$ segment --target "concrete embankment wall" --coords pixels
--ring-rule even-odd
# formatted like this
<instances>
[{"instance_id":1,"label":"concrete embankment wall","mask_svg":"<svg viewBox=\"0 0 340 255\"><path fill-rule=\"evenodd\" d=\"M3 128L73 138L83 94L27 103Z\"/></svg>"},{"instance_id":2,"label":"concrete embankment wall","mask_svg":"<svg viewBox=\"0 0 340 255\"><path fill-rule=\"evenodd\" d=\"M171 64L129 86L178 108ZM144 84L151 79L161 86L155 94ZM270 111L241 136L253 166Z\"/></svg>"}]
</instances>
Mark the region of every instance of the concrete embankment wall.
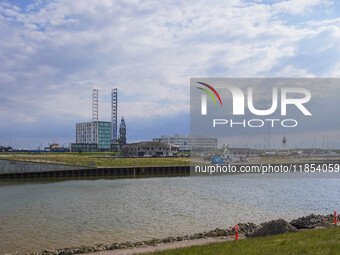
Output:
<instances>
[{"instance_id":1,"label":"concrete embankment wall","mask_svg":"<svg viewBox=\"0 0 340 255\"><path fill-rule=\"evenodd\" d=\"M89 167L83 167L70 165L60 164L47 163L35 162L24 161L12 160L8 160L0 159L0 174L13 174L39 172L60 171L64 170L68 170L85 169Z\"/></svg>"},{"instance_id":2,"label":"concrete embankment wall","mask_svg":"<svg viewBox=\"0 0 340 255\"><path fill-rule=\"evenodd\" d=\"M5 160L0 160L0 179L17 178L48 178L71 177L89 177L102 176L125 177L138 177L161 176L175 176L190 175L190 166L164 166L142 167L124 167L102 168L81 167L69 165L63 165L44 163L39 163L23 161Z\"/></svg>"}]
</instances>

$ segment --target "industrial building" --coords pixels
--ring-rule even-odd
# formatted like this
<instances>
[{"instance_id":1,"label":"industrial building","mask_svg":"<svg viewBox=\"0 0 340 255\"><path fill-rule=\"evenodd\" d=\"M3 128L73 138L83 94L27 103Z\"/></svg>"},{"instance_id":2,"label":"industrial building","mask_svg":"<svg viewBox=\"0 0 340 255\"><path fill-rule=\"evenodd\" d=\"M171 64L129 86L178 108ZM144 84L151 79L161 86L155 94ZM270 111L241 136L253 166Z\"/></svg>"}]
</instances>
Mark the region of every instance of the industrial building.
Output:
<instances>
[{"instance_id":1,"label":"industrial building","mask_svg":"<svg viewBox=\"0 0 340 255\"><path fill-rule=\"evenodd\" d=\"M127 157L151 157L172 156L178 156L179 146L173 144L169 144L161 142L140 142L138 143L134 143L126 145L121 148L121 152L122 156Z\"/></svg>"},{"instance_id":2,"label":"industrial building","mask_svg":"<svg viewBox=\"0 0 340 255\"><path fill-rule=\"evenodd\" d=\"M95 144L96 146L95 151L110 151L111 141L111 124L110 122L98 121L92 121L94 122L77 123L76 126L76 142L77 143L79 148L79 144ZM91 150L95 149L91 146ZM86 146L87 149L90 146Z\"/></svg>"},{"instance_id":3,"label":"industrial building","mask_svg":"<svg viewBox=\"0 0 340 255\"><path fill-rule=\"evenodd\" d=\"M44 152L66 152L70 151L69 148L65 148L62 144L61 148L59 144L54 142L54 143L49 144L49 146L44 148Z\"/></svg>"},{"instance_id":4,"label":"industrial building","mask_svg":"<svg viewBox=\"0 0 340 255\"><path fill-rule=\"evenodd\" d=\"M122 118L120 126L120 137L118 137L117 132L117 113L118 101L117 88L112 90L111 97L111 122L105 121L99 121L98 106L98 90L94 89L92 93L92 121L90 122L76 123L76 143L71 143L71 151L76 152L116 152L120 151L120 146L126 145L126 126L124 118Z\"/></svg>"},{"instance_id":5,"label":"industrial building","mask_svg":"<svg viewBox=\"0 0 340 255\"><path fill-rule=\"evenodd\" d=\"M217 138L214 138L203 135L191 135L190 138L191 146L191 150L194 151L213 151L217 150L218 140Z\"/></svg>"},{"instance_id":6,"label":"industrial building","mask_svg":"<svg viewBox=\"0 0 340 255\"><path fill-rule=\"evenodd\" d=\"M179 151L186 152L188 152L192 150L195 151L213 151L217 150L217 138L213 138L203 135L183 135L177 134L173 136L162 135L160 138L154 138L153 141L156 142L162 142L167 143L174 144L179 146Z\"/></svg>"}]
</instances>

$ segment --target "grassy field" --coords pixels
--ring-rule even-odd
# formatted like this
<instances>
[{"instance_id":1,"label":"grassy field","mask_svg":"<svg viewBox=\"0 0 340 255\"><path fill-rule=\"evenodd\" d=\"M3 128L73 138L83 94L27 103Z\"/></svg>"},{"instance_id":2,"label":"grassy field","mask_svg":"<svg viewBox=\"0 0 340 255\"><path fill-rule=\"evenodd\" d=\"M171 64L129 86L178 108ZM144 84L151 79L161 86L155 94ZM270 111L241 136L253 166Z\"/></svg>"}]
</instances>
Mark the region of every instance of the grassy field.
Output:
<instances>
[{"instance_id":1,"label":"grassy field","mask_svg":"<svg viewBox=\"0 0 340 255\"><path fill-rule=\"evenodd\" d=\"M340 254L340 228L333 227L326 229L318 229L267 237L245 239L241 240L207 245L182 248L153 253L152 254L166 255L211 254L238 254L253 254L270 255L275 254L279 255L296 254Z\"/></svg>"},{"instance_id":2,"label":"grassy field","mask_svg":"<svg viewBox=\"0 0 340 255\"><path fill-rule=\"evenodd\" d=\"M140 166L177 166L190 165L189 158L116 158L108 157L114 155L111 153L53 153L37 154L20 153L16 154L1 154L0 159L22 160L27 161L39 162L54 163L75 165L86 166L90 166L91 163L95 163L95 167L117 167Z\"/></svg>"}]
</instances>

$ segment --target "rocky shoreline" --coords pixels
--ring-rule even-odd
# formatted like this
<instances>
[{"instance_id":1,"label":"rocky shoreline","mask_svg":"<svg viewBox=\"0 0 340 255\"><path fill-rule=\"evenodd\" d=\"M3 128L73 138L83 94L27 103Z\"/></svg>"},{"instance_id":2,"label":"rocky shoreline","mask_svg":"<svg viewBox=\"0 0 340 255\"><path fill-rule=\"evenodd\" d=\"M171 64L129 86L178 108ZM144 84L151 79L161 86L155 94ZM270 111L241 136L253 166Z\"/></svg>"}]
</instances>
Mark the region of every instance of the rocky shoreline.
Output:
<instances>
[{"instance_id":1,"label":"rocky shoreline","mask_svg":"<svg viewBox=\"0 0 340 255\"><path fill-rule=\"evenodd\" d=\"M23 253L26 255L66 255L90 253L102 251L109 251L123 249L142 247L153 246L196 239L209 238L226 237L235 235L235 228L223 229L218 228L211 231L198 233L191 235L172 237L136 242L129 242L115 243L108 245L99 244L94 246L84 246L73 248L68 248L52 250L45 250L41 252ZM250 222L246 223L238 223L239 230L239 234L242 234L249 238L253 237L266 236L294 232L305 229L312 229L318 227L329 227L334 226L334 214L326 215L320 215L310 214L310 215L293 220L290 222L280 219L262 223L258 225ZM340 220L339 215L337 220Z\"/></svg>"}]
</instances>

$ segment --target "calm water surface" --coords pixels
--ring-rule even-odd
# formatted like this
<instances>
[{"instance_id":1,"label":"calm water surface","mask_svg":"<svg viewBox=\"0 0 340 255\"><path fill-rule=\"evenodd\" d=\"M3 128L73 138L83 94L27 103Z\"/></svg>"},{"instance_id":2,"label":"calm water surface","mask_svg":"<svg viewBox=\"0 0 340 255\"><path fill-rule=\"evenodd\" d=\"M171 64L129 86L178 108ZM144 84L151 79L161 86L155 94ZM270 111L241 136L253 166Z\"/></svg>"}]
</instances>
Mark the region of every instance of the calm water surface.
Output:
<instances>
[{"instance_id":1,"label":"calm water surface","mask_svg":"<svg viewBox=\"0 0 340 255\"><path fill-rule=\"evenodd\" d=\"M194 177L100 180L75 180L56 182L0 182L0 254L58 248L102 243L109 244L114 242L133 241L195 233L216 228L228 228L238 222L253 222L258 223L272 219L283 218L290 220L311 213L329 214L340 207L340 179L284 178L262 179L242 178L234 177Z\"/></svg>"}]
</instances>

